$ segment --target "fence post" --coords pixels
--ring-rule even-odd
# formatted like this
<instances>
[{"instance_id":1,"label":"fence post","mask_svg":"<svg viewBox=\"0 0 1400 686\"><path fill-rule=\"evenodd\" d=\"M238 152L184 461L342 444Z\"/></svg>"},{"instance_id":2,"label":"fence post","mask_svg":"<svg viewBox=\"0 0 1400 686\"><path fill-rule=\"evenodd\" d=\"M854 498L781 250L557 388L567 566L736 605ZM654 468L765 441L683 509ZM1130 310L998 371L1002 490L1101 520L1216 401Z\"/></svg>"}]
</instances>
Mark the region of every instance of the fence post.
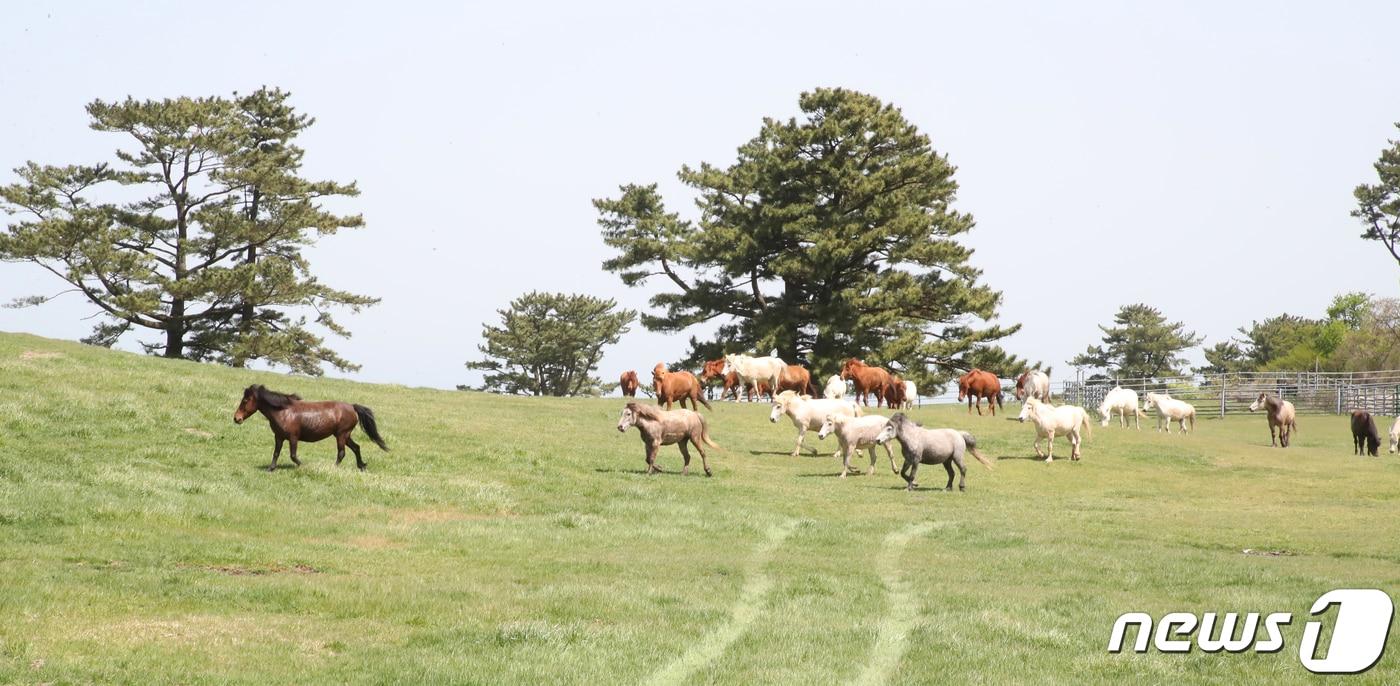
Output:
<instances>
[{"instance_id":1,"label":"fence post","mask_svg":"<svg viewBox=\"0 0 1400 686\"><path fill-rule=\"evenodd\" d=\"M1220 380L1220 406L1219 404L1220 416L1223 419L1226 415L1226 376L1222 374L1219 378Z\"/></svg>"},{"instance_id":2,"label":"fence post","mask_svg":"<svg viewBox=\"0 0 1400 686\"><path fill-rule=\"evenodd\" d=\"M1341 414L1343 389L1343 386L1339 384L1337 388L1336 401L1336 407L1335 414Z\"/></svg>"}]
</instances>

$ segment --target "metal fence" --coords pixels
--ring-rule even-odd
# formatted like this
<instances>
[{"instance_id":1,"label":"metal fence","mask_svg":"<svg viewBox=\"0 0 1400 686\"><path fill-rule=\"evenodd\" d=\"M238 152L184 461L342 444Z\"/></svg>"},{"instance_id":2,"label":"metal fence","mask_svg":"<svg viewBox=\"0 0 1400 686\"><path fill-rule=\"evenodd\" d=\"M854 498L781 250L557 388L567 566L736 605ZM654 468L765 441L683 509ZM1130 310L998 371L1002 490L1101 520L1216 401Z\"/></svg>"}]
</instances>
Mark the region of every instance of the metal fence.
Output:
<instances>
[{"instance_id":1,"label":"metal fence","mask_svg":"<svg viewBox=\"0 0 1400 686\"><path fill-rule=\"evenodd\" d=\"M1147 392L1166 392L1172 397L1192 403L1203 413L1217 413L1221 416L1247 411L1250 404L1262 393L1276 394L1294 403L1299 412L1341 414L1357 409L1379 415L1400 416L1400 369L1374 372L1344 373L1310 372L1264 372L1185 376L1162 378L1086 379L1052 382L1051 393L1055 400L1092 409L1098 407L1106 394L1116 386L1133 389L1141 395ZM1006 388L1015 387L1012 381Z\"/></svg>"}]
</instances>

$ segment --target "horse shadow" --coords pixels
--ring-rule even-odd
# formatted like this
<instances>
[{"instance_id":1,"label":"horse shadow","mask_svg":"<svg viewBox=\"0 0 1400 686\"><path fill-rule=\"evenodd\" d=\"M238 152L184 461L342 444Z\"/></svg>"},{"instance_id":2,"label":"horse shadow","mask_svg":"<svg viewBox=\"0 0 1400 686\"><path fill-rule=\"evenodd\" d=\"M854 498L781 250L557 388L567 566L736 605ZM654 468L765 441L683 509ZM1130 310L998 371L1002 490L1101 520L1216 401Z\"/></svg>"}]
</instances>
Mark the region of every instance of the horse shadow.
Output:
<instances>
[{"instance_id":1,"label":"horse shadow","mask_svg":"<svg viewBox=\"0 0 1400 686\"><path fill-rule=\"evenodd\" d=\"M298 469L298 464L287 462L280 462L276 467L277 472L278 471ZM269 464L268 462L252 464L252 468L256 471L267 472Z\"/></svg>"}]
</instances>

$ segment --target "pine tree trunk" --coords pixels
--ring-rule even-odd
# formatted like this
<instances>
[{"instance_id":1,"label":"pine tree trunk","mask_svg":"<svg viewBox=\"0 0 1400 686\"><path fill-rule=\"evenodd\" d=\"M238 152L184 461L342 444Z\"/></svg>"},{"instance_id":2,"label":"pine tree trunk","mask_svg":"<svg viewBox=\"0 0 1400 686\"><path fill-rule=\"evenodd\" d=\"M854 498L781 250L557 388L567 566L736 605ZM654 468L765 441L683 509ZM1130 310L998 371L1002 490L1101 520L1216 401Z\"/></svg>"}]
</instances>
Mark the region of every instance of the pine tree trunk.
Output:
<instances>
[{"instance_id":1,"label":"pine tree trunk","mask_svg":"<svg viewBox=\"0 0 1400 686\"><path fill-rule=\"evenodd\" d=\"M185 309L185 300L177 299L172 302L170 313L170 321L166 328L166 340L163 355L168 358L182 358L184 341L185 327L184 317Z\"/></svg>"}]
</instances>

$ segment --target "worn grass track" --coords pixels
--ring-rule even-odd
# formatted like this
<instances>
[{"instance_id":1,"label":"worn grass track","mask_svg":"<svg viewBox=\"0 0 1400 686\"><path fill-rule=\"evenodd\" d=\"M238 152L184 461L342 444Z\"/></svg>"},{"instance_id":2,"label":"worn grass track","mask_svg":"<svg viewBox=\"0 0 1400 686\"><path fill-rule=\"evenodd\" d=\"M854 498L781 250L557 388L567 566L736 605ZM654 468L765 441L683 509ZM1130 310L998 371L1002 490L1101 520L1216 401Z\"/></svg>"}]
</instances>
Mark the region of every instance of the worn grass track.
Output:
<instances>
[{"instance_id":1,"label":"worn grass track","mask_svg":"<svg viewBox=\"0 0 1400 686\"><path fill-rule=\"evenodd\" d=\"M637 435L616 433L617 400L526 399L275 376L123 354L23 335L0 333L0 682L407 683L834 683L1251 683L1309 681L1295 654L1310 602L1335 586L1400 588L1400 458L1353 458L1344 418L1304 416L1293 448L1270 450L1262 416L1201 421L1190 438L1096 426L1081 463L1043 464L1030 458L1030 427L947 407L914 411L919 421L971 430L997 469L969 463L968 493L905 492L882 458L875 475L839 479L834 443L809 440L823 455L787 458L794 430L767 422L767 407L720 403L711 417L716 477L680 477L677 450L661 453L666 474L647 478ZM373 407L393 451L385 454L365 442L369 473L334 466L334 444L302 445L303 468L264 473L273 441L261 417L236 427L230 419L242 388L254 380L313 399L344 399ZM1126 611L1292 611L1285 651L1275 655L1109 655L1105 649L1112 620ZM1400 673L1393 650L1359 683L1395 682ZM921 470L924 486L942 485L942 469ZM1244 549L1290 551L1280 558L1241 554Z\"/></svg>"}]
</instances>

